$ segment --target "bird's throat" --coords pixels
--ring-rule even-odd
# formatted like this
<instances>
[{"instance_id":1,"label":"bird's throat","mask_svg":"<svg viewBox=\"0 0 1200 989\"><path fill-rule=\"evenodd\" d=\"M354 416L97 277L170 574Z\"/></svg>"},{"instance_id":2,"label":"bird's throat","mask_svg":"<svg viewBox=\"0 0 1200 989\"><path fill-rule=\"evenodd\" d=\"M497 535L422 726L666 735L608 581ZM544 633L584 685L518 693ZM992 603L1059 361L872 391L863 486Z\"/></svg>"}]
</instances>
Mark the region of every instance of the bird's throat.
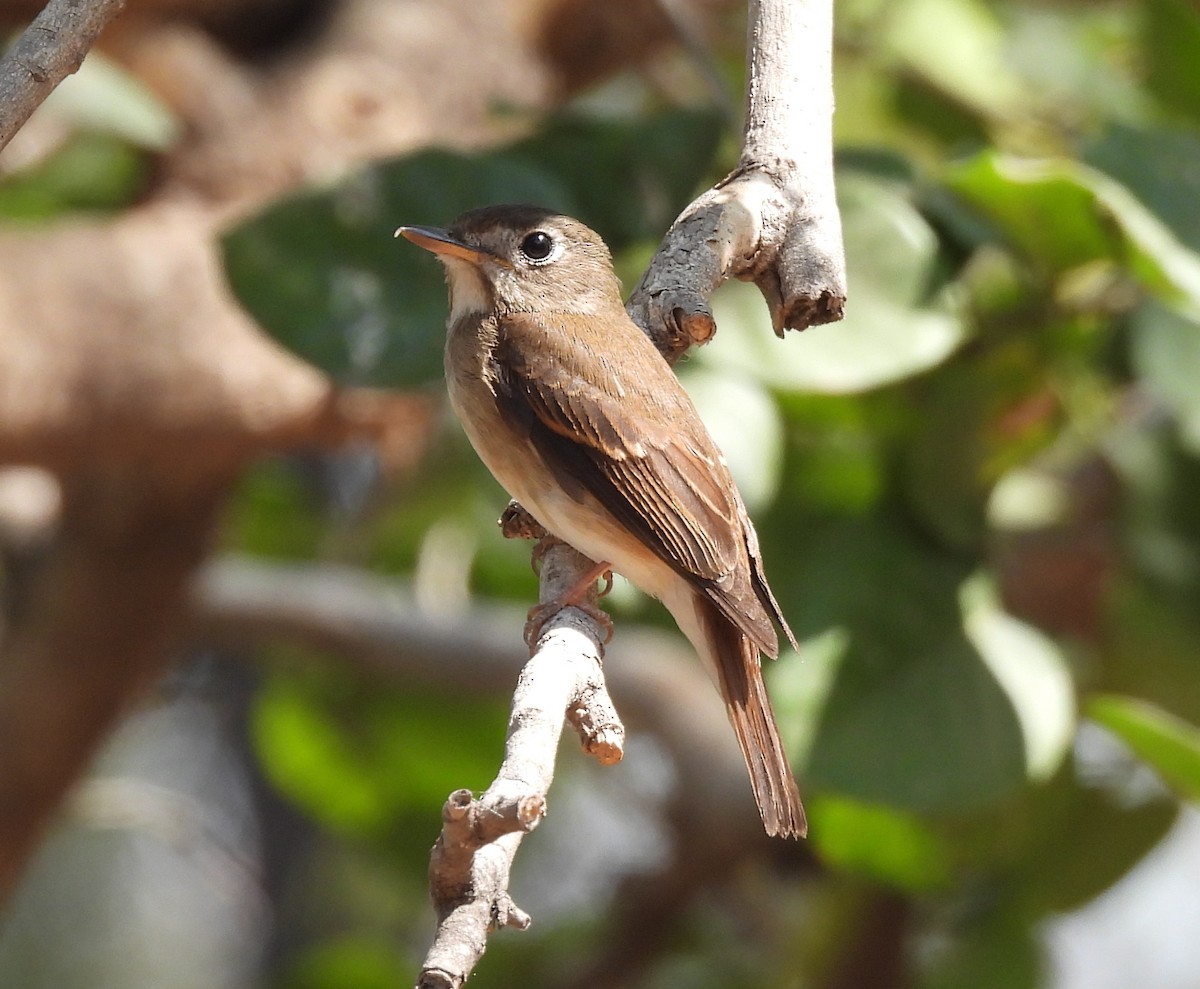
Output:
<instances>
[{"instance_id":1,"label":"bird's throat","mask_svg":"<svg viewBox=\"0 0 1200 989\"><path fill-rule=\"evenodd\" d=\"M442 257L445 268L450 300L449 324L453 325L462 319L491 312L494 307L494 296L491 286L483 275L474 265L452 258Z\"/></svg>"}]
</instances>

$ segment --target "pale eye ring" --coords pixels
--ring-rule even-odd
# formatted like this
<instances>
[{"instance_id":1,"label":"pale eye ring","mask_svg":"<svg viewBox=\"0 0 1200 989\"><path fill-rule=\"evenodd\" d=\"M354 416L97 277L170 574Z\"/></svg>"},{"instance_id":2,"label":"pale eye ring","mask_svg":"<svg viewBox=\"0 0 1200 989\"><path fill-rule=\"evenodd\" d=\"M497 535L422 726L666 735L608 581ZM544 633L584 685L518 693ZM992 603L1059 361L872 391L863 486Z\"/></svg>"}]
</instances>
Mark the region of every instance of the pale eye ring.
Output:
<instances>
[{"instance_id":1,"label":"pale eye ring","mask_svg":"<svg viewBox=\"0 0 1200 989\"><path fill-rule=\"evenodd\" d=\"M519 248L522 255L528 260L535 263L543 262L550 258L554 250L555 244L553 238L546 232L542 230L537 230L530 233L522 240Z\"/></svg>"}]
</instances>

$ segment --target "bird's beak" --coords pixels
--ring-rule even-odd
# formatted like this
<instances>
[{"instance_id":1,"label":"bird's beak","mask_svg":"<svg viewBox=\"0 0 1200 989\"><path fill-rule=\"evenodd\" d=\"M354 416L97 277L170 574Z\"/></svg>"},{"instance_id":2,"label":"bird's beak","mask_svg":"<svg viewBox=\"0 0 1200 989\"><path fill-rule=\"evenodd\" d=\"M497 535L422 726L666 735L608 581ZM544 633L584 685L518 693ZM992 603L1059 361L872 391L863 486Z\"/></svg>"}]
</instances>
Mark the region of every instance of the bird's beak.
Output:
<instances>
[{"instance_id":1,"label":"bird's beak","mask_svg":"<svg viewBox=\"0 0 1200 989\"><path fill-rule=\"evenodd\" d=\"M395 236L402 236L420 247L438 255L457 258L477 265L485 261L497 259L490 252L469 245L454 237L447 231L440 228L417 226L401 226L395 232Z\"/></svg>"}]
</instances>

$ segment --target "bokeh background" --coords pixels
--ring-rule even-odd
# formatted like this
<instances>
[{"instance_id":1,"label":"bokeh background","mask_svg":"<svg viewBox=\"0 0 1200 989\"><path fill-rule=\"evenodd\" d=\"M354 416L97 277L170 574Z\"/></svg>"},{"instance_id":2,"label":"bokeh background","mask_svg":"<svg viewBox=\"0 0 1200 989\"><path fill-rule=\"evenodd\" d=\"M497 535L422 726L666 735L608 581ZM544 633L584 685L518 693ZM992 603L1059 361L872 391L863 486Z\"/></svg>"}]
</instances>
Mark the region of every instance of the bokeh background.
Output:
<instances>
[{"instance_id":1,"label":"bokeh background","mask_svg":"<svg viewBox=\"0 0 1200 989\"><path fill-rule=\"evenodd\" d=\"M1194 989L1200 979L1200 354L1200 7L1189 0L838 0L835 57L837 166L851 288L846 321L777 340L755 289L729 284L714 299L719 335L677 369L726 453L759 529L773 586L803 645L767 671L810 812L810 839L792 844L763 838L721 709L660 608L617 580L611 677L633 733L623 765L601 770L565 741L548 816L517 857L513 893L535 926L493 938L474 985L873 989ZM388 445L266 459L244 473L197 593L197 618L171 674L101 752L0 917L0 985L29 989L379 989L412 983L432 930L424 873L447 793L486 787L499 761L524 612L537 595L526 544L503 541L494 523L506 501L445 410L439 376L445 292L436 263L390 236L399 223L447 223L459 210L495 201L538 201L575 214L604 234L630 288L674 215L737 161L745 5L723 0L229 0L130 0L127 12L0 158L1 283L56 267L77 233L136 229L167 256L186 239L220 255L219 279L268 334L345 384L403 390L407 420ZM10 599L23 576L10 542L3 576ZM36 6L8 1L0 13L14 31ZM188 291L158 300L186 326Z\"/></svg>"}]
</instances>

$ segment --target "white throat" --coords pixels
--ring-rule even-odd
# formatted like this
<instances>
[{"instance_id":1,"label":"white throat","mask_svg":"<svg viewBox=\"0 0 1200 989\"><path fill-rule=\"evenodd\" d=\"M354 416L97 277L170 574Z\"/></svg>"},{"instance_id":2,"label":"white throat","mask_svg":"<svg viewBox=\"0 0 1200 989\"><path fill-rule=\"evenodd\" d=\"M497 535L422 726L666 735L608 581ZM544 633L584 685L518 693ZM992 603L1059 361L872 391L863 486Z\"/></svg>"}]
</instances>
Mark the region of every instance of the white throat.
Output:
<instances>
[{"instance_id":1,"label":"white throat","mask_svg":"<svg viewBox=\"0 0 1200 989\"><path fill-rule=\"evenodd\" d=\"M445 267L450 298L450 307L449 320L451 324L458 322L461 318L491 311L493 307L492 291L485 278L473 264L453 258L447 257L442 258Z\"/></svg>"}]
</instances>

